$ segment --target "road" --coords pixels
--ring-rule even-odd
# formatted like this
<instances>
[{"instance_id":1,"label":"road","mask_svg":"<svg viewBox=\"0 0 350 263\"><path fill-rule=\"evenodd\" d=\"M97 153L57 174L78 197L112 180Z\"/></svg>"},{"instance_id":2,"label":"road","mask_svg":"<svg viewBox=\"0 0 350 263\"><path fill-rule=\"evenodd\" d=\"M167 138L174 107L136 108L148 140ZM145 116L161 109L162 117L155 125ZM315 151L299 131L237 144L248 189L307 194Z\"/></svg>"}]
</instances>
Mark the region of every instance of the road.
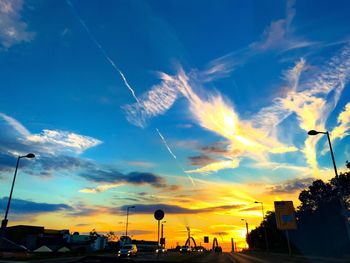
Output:
<instances>
[{"instance_id":1,"label":"road","mask_svg":"<svg viewBox=\"0 0 350 263\"><path fill-rule=\"evenodd\" d=\"M287 255L259 253L251 253L247 254L239 253L211 253L189 254L184 255L174 252L170 252L164 255L143 254L131 259L118 259L115 255L109 254L95 256L83 257L59 258L51 259L29 260L25 262L34 263L112 263L125 262L129 263L134 262L144 262L148 263L157 262L157 263L176 262L212 263L345 263L349 263L350 260L315 258L309 258L297 256L291 257ZM7 263L11 262L13 263L21 261L4 261L0 260L0 263L6 262Z\"/></svg>"}]
</instances>

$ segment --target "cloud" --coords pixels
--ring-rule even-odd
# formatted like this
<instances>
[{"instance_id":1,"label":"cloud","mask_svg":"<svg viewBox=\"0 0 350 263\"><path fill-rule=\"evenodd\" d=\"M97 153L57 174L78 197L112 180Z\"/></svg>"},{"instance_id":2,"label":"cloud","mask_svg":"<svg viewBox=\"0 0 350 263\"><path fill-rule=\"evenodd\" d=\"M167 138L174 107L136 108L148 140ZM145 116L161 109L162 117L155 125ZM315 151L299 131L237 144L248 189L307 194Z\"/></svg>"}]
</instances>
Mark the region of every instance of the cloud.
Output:
<instances>
[{"instance_id":1,"label":"cloud","mask_svg":"<svg viewBox=\"0 0 350 263\"><path fill-rule=\"evenodd\" d=\"M13 118L3 113L0 113L0 127L2 131L0 135L0 150L15 156L25 154L29 152L33 152L38 155L40 154L45 155L59 155L63 153L67 153L80 154L90 148L103 143L99 140L91 137L78 134L72 132L56 130L51 130L45 129L39 134L32 134L19 122Z\"/></svg>"},{"instance_id":2,"label":"cloud","mask_svg":"<svg viewBox=\"0 0 350 263\"><path fill-rule=\"evenodd\" d=\"M0 127L1 131L0 138L0 150L3 156L0 162L0 170L13 169L17 156L26 154L32 152L36 155L35 159L31 160L31 169L25 170L29 173L47 176L51 175L53 171L71 170L83 167L88 168L95 165L90 162L74 156L80 154L90 148L102 143L101 141L91 137L65 131L51 130L45 130L40 134L32 134L19 122L13 118L3 113L0 113ZM23 160L20 165L26 168L27 161ZM38 168L35 172L34 167Z\"/></svg>"},{"instance_id":3,"label":"cloud","mask_svg":"<svg viewBox=\"0 0 350 263\"><path fill-rule=\"evenodd\" d=\"M20 199L12 198L11 201L11 213L18 214L18 215L29 214L38 214L54 212L67 211L69 211L73 209L72 207L66 204L58 204L42 203L36 202ZM0 199L0 208L4 211L7 205L8 199L7 197L4 197Z\"/></svg>"},{"instance_id":4,"label":"cloud","mask_svg":"<svg viewBox=\"0 0 350 263\"><path fill-rule=\"evenodd\" d=\"M284 74L287 81L289 89L284 96L276 97L272 105L262 109L256 116L255 121L260 127L265 128L274 123L275 127L291 116L296 116L299 127L306 134L309 130L314 129L323 131L326 130L326 122L337 104L340 96L346 84L349 80L350 72L350 46L348 42L342 49L327 62L323 66L315 68L306 65L306 61L302 59L297 62L294 67L290 69ZM321 136L311 136L306 138L302 151L306 158L307 163L313 168L313 172L317 176L319 171L316 159L316 145ZM346 126L346 122L340 121L340 129L335 133L341 133ZM346 120L346 112L342 117Z\"/></svg>"},{"instance_id":5,"label":"cloud","mask_svg":"<svg viewBox=\"0 0 350 263\"><path fill-rule=\"evenodd\" d=\"M116 183L118 184L112 184L100 185L94 188L84 188L80 190L79 191L79 192L86 193L94 193L103 192L109 189L114 188L120 187L121 186L125 184L120 183Z\"/></svg>"},{"instance_id":6,"label":"cloud","mask_svg":"<svg viewBox=\"0 0 350 263\"><path fill-rule=\"evenodd\" d=\"M227 168L234 168L238 167L241 156L246 156L253 159L266 160L268 154L283 153L297 151L296 147L285 145L279 141L276 137L271 136L267 127L256 128L252 122L248 120L241 120L238 115L233 106L219 94L207 94L204 99L195 92L196 83L187 76L185 72L180 68L177 75L171 76L164 73L162 75L163 80L177 88L182 95L186 98L189 104L189 109L196 123L201 127L217 134L228 141L227 154L226 152L223 160L218 160L197 169L189 171L191 172L208 173L206 172L216 171Z\"/></svg>"},{"instance_id":7,"label":"cloud","mask_svg":"<svg viewBox=\"0 0 350 263\"><path fill-rule=\"evenodd\" d=\"M180 68L177 75L172 76L162 73L163 82L172 83L187 100L189 104L189 109L196 123L203 128L215 133L226 139L228 143L227 150L222 156L221 160L206 155L189 159L193 161L208 161L212 158L212 162L191 171L202 173L228 168L234 168L238 166L241 158L246 157L267 163L270 155L299 151L294 145L286 145L278 139L276 130L279 125L294 113L301 129L306 132L312 129L325 130L325 123L336 105L350 74L350 58L349 43L341 51L329 60L325 65L313 70L306 63L305 59L301 59L291 68L284 73L287 86L285 95L275 98L273 104L260 110L253 118L244 120L240 118L233 105L217 93L213 94L208 93L204 96L199 96L195 90L197 86L196 82ZM302 151L306 157L307 162L317 173L316 151L315 146L320 137L308 137L305 141ZM343 113L340 117L340 123L346 123L347 114Z\"/></svg>"},{"instance_id":8,"label":"cloud","mask_svg":"<svg viewBox=\"0 0 350 263\"><path fill-rule=\"evenodd\" d=\"M0 153L0 172L3 171L8 171L14 169L14 168L16 164L16 158L7 154Z\"/></svg>"},{"instance_id":9,"label":"cloud","mask_svg":"<svg viewBox=\"0 0 350 263\"><path fill-rule=\"evenodd\" d=\"M150 185L157 188L166 188L171 191L179 188L175 185L167 185L165 179L158 175L142 172L135 172L124 174L117 170L109 167L105 167L87 159L80 158L78 155L90 148L102 143L100 140L87 136L65 131L51 130L44 130L39 134L31 134L23 125L13 118L3 113L0 113L0 127L2 131L0 135L0 148L1 152L0 167L0 171L12 170L15 164L17 156L31 152L36 153L36 158L31 161L30 169L26 169L27 162L24 160L20 163L28 174L40 176L51 176L58 173L70 173L74 171L75 175L83 178L91 182L101 184L93 187L89 187L79 190L82 192L98 193L124 184L141 185ZM135 164L140 165L140 163Z\"/></svg>"},{"instance_id":10,"label":"cloud","mask_svg":"<svg viewBox=\"0 0 350 263\"><path fill-rule=\"evenodd\" d=\"M155 187L165 187L166 185L164 178L154 174L145 172L133 172L126 174L124 174L116 170L111 169L107 170L107 169L103 170L96 167L96 169L84 171L79 175L87 180L98 183L125 183L137 185L142 185L147 184L151 185Z\"/></svg>"},{"instance_id":11,"label":"cloud","mask_svg":"<svg viewBox=\"0 0 350 263\"><path fill-rule=\"evenodd\" d=\"M14 45L18 44L22 42L29 42L33 39L35 34L27 30L27 24L22 20L21 13L23 6L23 0L0 0L0 44L6 49L7 49Z\"/></svg>"},{"instance_id":12,"label":"cloud","mask_svg":"<svg viewBox=\"0 0 350 263\"><path fill-rule=\"evenodd\" d=\"M310 186L314 180L314 178L295 178L297 179L289 180L287 181L282 184L278 185L273 185L275 186L268 187L268 191L273 194L290 193L294 193L294 192L302 190Z\"/></svg>"},{"instance_id":13,"label":"cloud","mask_svg":"<svg viewBox=\"0 0 350 263\"><path fill-rule=\"evenodd\" d=\"M126 117L129 122L137 126L141 127L145 127L148 119L152 117L157 116L163 114L172 106L176 99L178 95L178 91L173 82L168 82L167 80L163 80L160 84L153 86L150 91L147 92L140 97L136 103L128 105L122 107L126 114Z\"/></svg>"},{"instance_id":14,"label":"cloud","mask_svg":"<svg viewBox=\"0 0 350 263\"><path fill-rule=\"evenodd\" d=\"M296 0L288 0L286 8L286 16L283 18L278 20L272 21L270 25L265 29L262 35L260 40L253 43L249 46L252 52L261 52L274 49L283 52L295 49L309 47L319 43L311 41L309 41L301 37L295 36L294 32L294 28L292 27L292 23L296 13L295 4Z\"/></svg>"},{"instance_id":15,"label":"cloud","mask_svg":"<svg viewBox=\"0 0 350 263\"><path fill-rule=\"evenodd\" d=\"M88 207L80 205L81 206L75 207L76 208L72 211L68 211L70 212L66 213L66 216L75 217L93 216L108 213L108 208L102 207Z\"/></svg>"},{"instance_id":16,"label":"cloud","mask_svg":"<svg viewBox=\"0 0 350 263\"><path fill-rule=\"evenodd\" d=\"M347 103L344 109L339 115L337 119L337 126L333 128L332 132L331 130L332 140L338 139L343 139L344 137L349 135L348 131L350 128L350 103Z\"/></svg>"},{"instance_id":17,"label":"cloud","mask_svg":"<svg viewBox=\"0 0 350 263\"><path fill-rule=\"evenodd\" d=\"M102 143L101 141L91 137L77 134L75 133L64 131L55 130L51 130L45 129L39 134L33 134L26 137L27 140L31 143L38 145L47 150L47 152L54 151L71 151L79 154L83 152L92 147L94 147Z\"/></svg>"},{"instance_id":18,"label":"cloud","mask_svg":"<svg viewBox=\"0 0 350 263\"><path fill-rule=\"evenodd\" d=\"M209 154L217 154L224 155L230 152L229 151L227 148L227 143L226 143L222 141L218 141L220 142L216 142L208 146L204 146L200 148L201 151L206 153Z\"/></svg>"},{"instance_id":19,"label":"cloud","mask_svg":"<svg viewBox=\"0 0 350 263\"><path fill-rule=\"evenodd\" d=\"M83 169L92 169L97 165L91 161L80 158L75 156L61 155L52 155L46 154L48 155L42 155L38 157L35 161L35 163L31 165L32 169L25 170L30 174L40 176L51 176L56 173L63 172L70 172L75 171L77 172Z\"/></svg>"},{"instance_id":20,"label":"cloud","mask_svg":"<svg viewBox=\"0 0 350 263\"><path fill-rule=\"evenodd\" d=\"M252 43L247 47L224 55L209 62L205 68L201 71L194 70L191 74L196 76L201 82L208 82L227 77L236 69L246 63L253 57L264 52L272 50L277 51L281 53L296 49L310 47L321 43L307 40L301 37L296 36L292 24L296 12L295 7L295 0L287 0L286 13L284 18L272 21L269 26L265 29L260 38L260 39Z\"/></svg>"},{"instance_id":21,"label":"cloud","mask_svg":"<svg viewBox=\"0 0 350 263\"><path fill-rule=\"evenodd\" d=\"M239 210L239 212L256 211L260 211L259 212L261 211L261 207L259 206L255 206L253 207L247 207Z\"/></svg>"},{"instance_id":22,"label":"cloud","mask_svg":"<svg viewBox=\"0 0 350 263\"><path fill-rule=\"evenodd\" d=\"M317 71L305 77L305 81L298 84L298 88L290 91L283 97L276 99L277 104L284 109L296 115L300 129L306 132L313 129L320 130L326 130L326 122L337 104L340 96L346 84L349 80L350 72L350 48L349 43L338 53L334 56L323 66ZM313 169L315 174L318 175L318 167L316 159L316 145L321 136L311 136L306 139L304 143L303 153L305 154L307 162Z\"/></svg>"},{"instance_id":23,"label":"cloud","mask_svg":"<svg viewBox=\"0 0 350 263\"><path fill-rule=\"evenodd\" d=\"M0 120L2 123L1 125L6 125L6 124L12 128L15 133L25 137L30 135L30 132L19 122L15 119L5 114L0 112ZM6 123L3 123L4 121Z\"/></svg>"},{"instance_id":24,"label":"cloud","mask_svg":"<svg viewBox=\"0 0 350 263\"><path fill-rule=\"evenodd\" d=\"M287 46L295 45L295 43L289 43L290 41L288 38L288 36L291 24L295 15L295 0L288 0L287 3L286 13L286 17L275 21L271 22L270 26L264 31L262 38L259 42L256 42L251 45L252 48L257 49L264 50L278 46L282 46L287 44Z\"/></svg>"},{"instance_id":25,"label":"cloud","mask_svg":"<svg viewBox=\"0 0 350 263\"><path fill-rule=\"evenodd\" d=\"M238 167L239 165L239 160L235 159L234 160L230 160L220 161L213 162L196 169L185 171L188 173L202 173L207 174L205 173L215 172L224 169L233 169Z\"/></svg>"},{"instance_id":26,"label":"cloud","mask_svg":"<svg viewBox=\"0 0 350 263\"><path fill-rule=\"evenodd\" d=\"M161 80L160 87L166 86L177 92L177 98L184 97L188 102L190 112L195 123L201 127L220 136L227 141L227 150L218 158L207 153L198 155L198 160L208 161L201 166L188 172L206 173L227 168L234 168L238 166L242 158L249 158L264 163L272 163L270 160L273 155L301 151L304 155L307 163L317 177L318 167L316 159L316 146L320 137L306 137L303 146L295 147L292 135L287 138L279 132L284 122L289 118L295 118L299 125L293 129L305 132L311 129L325 130L325 124L338 102L340 96L349 78L350 72L350 53L349 43L328 61L319 67L309 66L304 58L300 58L293 67L285 71L283 75L285 82L282 91L282 95L274 99L271 105L263 108L252 116L244 119L239 115L232 103L218 92L214 93L204 91L202 86L206 77L211 82L216 75L221 76L227 76L235 67L237 62L241 58L245 61L253 55L268 50L275 50L284 51L313 45L314 43L295 37L293 33L292 22L295 15L295 1L288 1L285 18L272 22L270 27L266 29L260 41L254 42L249 47L219 58L203 71L204 76L194 68L187 73L180 66L176 74L170 75L163 73L159 73ZM340 127L334 132L340 134L348 127L347 114L343 113L342 120L338 120ZM140 118L138 113L133 115L132 120L128 119L131 123L144 122L146 118ZM148 119L161 113L146 114ZM155 107L149 99L147 107ZM173 105L173 101L166 106L166 111ZM211 157L212 163L208 162Z\"/></svg>"},{"instance_id":27,"label":"cloud","mask_svg":"<svg viewBox=\"0 0 350 263\"><path fill-rule=\"evenodd\" d=\"M278 141L276 137L271 136L267 128L256 128L252 122L248 120L241 120L231 104L225 100L220 94L207 94L206 98L202 98L194 91L195 83L192 82L181 68L177 75L172 77L174 82L176 82L180 91L189 101L189 108L194 120L202 127L221 136L228 141L228 151L224 156L226 160L221 160L208 167L204 167L205 171L216 171L225 168L233 168L238 166L240 156L248 156L253 159L265 160L268 154L291 152L298 150L293 146L288 146ZM169 75L167 79L171 78Z\"/></svg>"},{"instance_id":28,"label":"cloud","mask_svg":"<svg viewBox=\"0 0 350 263\"><path fill-rule=\"evenodd\" d=\"M236 209L240 208L242 206L241 204L227 205L211 207L199 208L195 209L191 209L175 205L163 204L134 204L135 208L134 210L133 208L133 213L138 214L146 214L150 213L151 215L155 211L159 209L163 210L166 214L192 214L207 213L211 213ZM124 213L125 209L126 211L127 206L123 206L121 207L120 208L120 213Z\"/></svg>"},{"instance_id":29,"label":"cloud","mask_svg":"<svg viewBox=\"0 0 350 263\"><path fill-rule=\"evenodd\" d=\"M188 157L191 166L202 166L207 165L216 161L215 159L207 155L200 155L198 156L192 156Z\"/></svg>"}]
</instances>

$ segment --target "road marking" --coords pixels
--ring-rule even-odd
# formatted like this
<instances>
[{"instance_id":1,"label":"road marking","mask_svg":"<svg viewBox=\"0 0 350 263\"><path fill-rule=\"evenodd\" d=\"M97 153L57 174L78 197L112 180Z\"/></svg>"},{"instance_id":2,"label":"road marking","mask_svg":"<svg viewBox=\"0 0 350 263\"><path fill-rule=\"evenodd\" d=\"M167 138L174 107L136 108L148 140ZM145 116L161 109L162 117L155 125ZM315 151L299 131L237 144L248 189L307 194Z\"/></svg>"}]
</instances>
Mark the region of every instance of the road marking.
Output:
<instances>
[{"instance_id":1,"label":"road marking","mask_svg":"<svg viewBox=\"0 0 350 263\"><path fill-rule=\"evenodd\" d=\"M238 263L236 259L234 257L232 253L227 253L228 256L231 262L236 263Z\"/></svg>"},{"instance_id":2,"label":"road marking","mask_svg":"<svg viewBox=\"0 0 350 263\"><path fill-rule=\"evenodd\" d=\"M250 262L258 262L265 263L269 263L271 262L255 257L240 253L236 253L234 256L238 257L242 257L244 260L245 262L248 258L249 259L253 261L247 261Z\"/></svg>"}]
</instances>

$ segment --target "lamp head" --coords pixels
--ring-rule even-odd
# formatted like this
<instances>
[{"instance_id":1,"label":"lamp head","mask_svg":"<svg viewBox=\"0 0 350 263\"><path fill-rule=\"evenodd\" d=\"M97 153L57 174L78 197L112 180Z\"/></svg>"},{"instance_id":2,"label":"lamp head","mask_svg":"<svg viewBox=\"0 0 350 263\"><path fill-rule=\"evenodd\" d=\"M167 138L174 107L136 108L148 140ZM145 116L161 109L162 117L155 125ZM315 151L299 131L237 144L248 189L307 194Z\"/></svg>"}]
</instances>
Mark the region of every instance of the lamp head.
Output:
<instances>
[{"instance_id":1,"label":"lamp head","mask_svg":"<svg viewBox=\"0 0 350 263\"><path fill-rule=\"evenodd\" d=\"M22 156L25 158L35 158L35 154L31 153L26 154L28 155Z\"/></svg>"},{"instance_id":2,"label":"lamp head","mask_svg":"<svg viewBox=\"0 0 350 263\"><path fill-rule=\"evenodd\" d=\"M309 135L313 136L318 134L321 133L315 130L310 130L309 132L308 130L308 135Z\"/></svg>"}]
</instances>

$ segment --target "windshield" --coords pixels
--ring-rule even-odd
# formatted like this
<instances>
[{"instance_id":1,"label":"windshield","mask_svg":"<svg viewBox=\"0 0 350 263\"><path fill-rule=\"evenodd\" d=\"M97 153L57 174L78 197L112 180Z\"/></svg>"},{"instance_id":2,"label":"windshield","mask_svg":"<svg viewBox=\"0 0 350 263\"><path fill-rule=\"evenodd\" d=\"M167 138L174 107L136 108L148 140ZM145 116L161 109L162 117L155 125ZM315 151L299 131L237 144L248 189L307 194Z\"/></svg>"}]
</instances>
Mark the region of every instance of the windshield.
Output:
<instances>
[{"instance_id":1,"label":"windshield","mask_svg":"<svg viewBox=\"0 0 350 263\"><path fill-rule=\"evenodd\" d=\"M88 0L0 0L0 209L3 214L0 235L19 246L48 235L54 237L33 245L33 249L45 244L60 249L64 244L74 255L76 250L110 250L123 256L142 254L137 260L144 261L143 252L167 248L169 253L160 253L162 258L176 253L185 257L195 255L201 245L205 251L242 252L256 252L257 261L273 262L272 253L280 253L333 258L350 255L350 151L350 0L219 0L215 1L157 0ZM215 258L219 262L240 260ZM292 261L275 259L280 262Z\"/></svg>"},{"instance_id":2,"label":"windshield","mask_svg":"<svg viewBox=\"0 0 350 263\"><path fill-rule=\"evenodd\" d=\"M132 246L130 245L125 245L127 246L123 246L122 249L132 249Z\"/></svg>"}]
</instances>

